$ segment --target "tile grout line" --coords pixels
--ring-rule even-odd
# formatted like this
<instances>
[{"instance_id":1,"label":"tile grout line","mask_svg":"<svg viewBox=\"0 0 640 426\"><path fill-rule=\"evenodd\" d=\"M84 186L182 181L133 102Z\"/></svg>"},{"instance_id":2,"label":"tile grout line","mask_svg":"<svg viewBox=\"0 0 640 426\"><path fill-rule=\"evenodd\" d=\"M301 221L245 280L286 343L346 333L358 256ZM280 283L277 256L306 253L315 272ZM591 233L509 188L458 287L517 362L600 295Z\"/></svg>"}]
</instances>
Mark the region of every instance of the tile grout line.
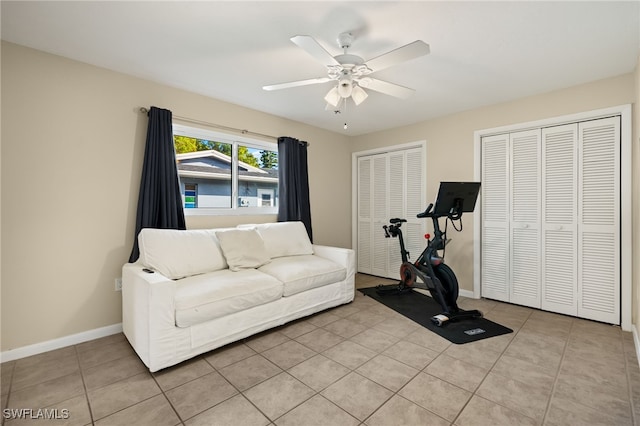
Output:
<instances>
[{"instance_id":1,"label":"tile grout line","mask_svg":"<svg viewBox=\"0 0 640 426\"><path fill-rule=\"evenodd\" d=\"M239 395L248 402L272 424L274 420L273 420L250 400L241 390L230 381L212 364L208 361L203 354L199 357L202 359L233 388L237 393L222 401L192 416L184 421L190 420L212 408L213 408L229 400L234 397ZM225 368L243 361L254 356L260 356L281 370L280 372L259 382L254 384L245 390L246 391L253 388L286 371L276 364L271 361L259 352L252 348L246 343L247 339L245 338L238 342L250 348L254 353L248 357L237 361L223 367ZM198 379L198 377L185 383L188 383ZM288 340L295 340L290 338L287 335ZM183 385L184 383L176 387L176 388ZM265 350L269 350L274 348L270 348ZM292 377L297 380L293 375ZM178 416L181 420L182 417ZM276 347L281 344L274 346ZM287 342L283 342L282 344Z\"/></svg>"},{"instance_id":2,"label":"tile grout line","mask_svg":"<svg viewBox=\"0 0 640 426\"><path fill-rule=\"evenodd\" d=\"M488 399L481 396L476 393L480 388L491 372L492 372L496 365L505 353L514 340L520 332L528 320L531 318L532 312L529 312L527 316L518 329L514 334L512 339L510 341L501 352L478 385L476 387L471 396L467 401L459 412L454 420L451 424L454 425L458 419L473 397L476 396L485 400L493 403L497 405L518 413L526 417L531 418L527 415L510 407L504 405L494 401ZM489 312L492 310L491 308Z\"/></svg>"},{"instance_id":3,"label":"tile grout line","mask_svg":"<svg viewBox=\"0 0 640 426\"><path fill-rule=\"evenodd\" d=\"M238 388L232 383L215 367L205 358L203 358L214 370L217 373L231 386L238 392L234 395L218 403L213 406L208 408L202 412L195 415L186 420L192 419L197 416L208 410L221 404L238 395L248 402L261 414L269 421L269 424L274 424L275 420L273 420L264 412L250 399ZM272 362L262 355L262 353L254 350L255 353L253 356L258 355L270 362L281 370L279 373L255 384L245 390L246 391L255 387L278 375L287 372L276 364ZM239 360L225 367L231 366L248 358L244 358L243 360ZM246 344L246 339L242 339L242 344ZM277 417L279 418L285 415L288 411ZM300 403L302 404L308 400L308 399ZM296 378L287 373L296 380ZM253 350L249 345L248 347ZM314 394L312 397L316 395Z\"/></svg>"},{"instance_id":4,"label":"tile grout line","mask_svg":"<svg viewBox=\"0 0 640 426\"><path fill-rule=\"evenodd\" d=\"M84 369L80 361L78 345L74 345L78 361L84 388L85 388L85 395L89 409L93 425L96 421L100 421L113 415L133 407L139 404L147 401L161 394L154 395L139 401L134 404L119 409L99 419L95 419L93 413L89 397L89 391L86 387L84 376ZM136 373L132 375L110 383L100 386L93 390L98 390L114 384L131 378L132 377L143 374L148 374L154 381L163 395L168 400L164 394L163 390L156 381L154 376L145 365L144 367L144 371ZM126 358L126 354L112 360L104 361L86 368L90 369L91 368L99 367L100 365ZM101 345L107 345L111 343L106 342ZM125 338L125 342L129 345L129 343ZM172 408L173 408L170 401L168 401ZM180 415L177 419L181 420ZM134 353L137 358L138 355Z\"/></svg>"},{"instance_id":5,"label":"tile grout line","mask_svg":"<svg viewBox=\"0 0 640 426\"><path fill-rule=\"evenodd\" d=\"M183 419L168 396L167 396L165 391L162 386L158 383L157 379L154 373L149 372L149 374L156 384L160 390L162 395L176 415L182 425L184 425L185 419ZM189 383L197 379L190 380L176 387L176 388L184 384ZM156 397L155 395L150 398ZM204 377L203 375L199 377ZM214 371L216 371L214 367Z\"/></svg>"},{"instance_id":6,"label":"tile grout line","mask_svg":"<svg viewBox=\"0 0 640 426\"><path fill-rule=\"evenodd\" d=\"M378 356L383 355L388 357L387 355L384 355L384 352L404 339L402 337L399 341L395 342L391 345L380 352L374 350L375 355L351 371L354 373L367 380L371 380L372 382L377 384L390 391L391 391L391 395L386 399L370 414L361 421L361 424L365 424L367 420L368 420L378 412L388 402L395 396L402 398L412 403L412 402L403 397L399 392L421 373L433 360L429 362L426 366L421 369L417 369L414 367L404 362L391 357L390 358L402 364L417 370L417 373L413 376L402 386L396 391L394 391L385 386L381 384L376 382L369 378L364 376L356 370L360 367ZM367 330L372 329L378 324L384 322L385 320L384 318L383 320L367 328ZM431 413L441 418L443 418L434 413L429 410L426 410ZM375 329L384 334L389 334L384 331ZM378 304L384 306L381 303L370 298ZM366 346L361 345L367 349L374 351ZM369 296L364 295L365 298ZM348 316L344 318L348 318ZM346 340L350 341L349 339Z\"/></svg>"},{"instance_id":7,"label":"tile grout line","mask_svg":"<svg viewBox=\"0 0 640 426\"><path fill-rule=\"evenodd\" d=\"M365 424L373 416L383 407L394 397L397 396L406 400L412 403L414 402L408 400L401 395L398 394L403 388L421 372L421 369L415 376L404 385L396 392L392 392L390 396L386 399L370 414L361 421L361 424ZM363 378L367 380L371 380L354 370L353 372ZM437 414L433 413L429 410L426 410L431 413L437 416ZM378 382L373 382L381 386ZM385 389L389 390L389 389L383 386Z\"/></svg>"},{"instance_id":8,"label":"tile grout line","mask_svg":"<svg viewBox=\"0 0 640 426\"><path fill-rule=\"evenodd\" d=\"M136 402L136 403L121 408L113 412L112 412L105 416L98 419L93 419L93 413L91 409L91 406L89 402L88 392L87 390L86 397L90 408L90 412L93 420L92 423L95 424L95 422L103 420L111 416L129 409L156 397L162 394L164 397L164 393L160 387L161 393L156 394L149 397ZM112 383L106 385L95 389L101 389L112 384L118 383L118 382L126 380L137 375L145 374L145 372L141 372L143 373L138 373L128 377ZM152 376L152 373L146 371L150 376ZM181 418L178 416L179 420Z\"/></svg>"},{"instance_id":9,"label":"tile grout line","mask_svg":"<svg viewBox=\"0 0 640 426\"><path fill-rule=\"evenodd\" d=\"M396 391L394 391L383 385L374 381L371 379L362 375L357 369L379 356L384 354L385 351L399 342L402 338L397 342L394 342L393 344L381 351L376 351L358 343L350 341L351 337L356 337L360 332L349 338L345 338L345 340L361 346L375 353L372 357L356 367L352 369L348 366L344 366L350 370L348 374L335 381L332 385L339 381L339 380L352 373L356 374L362 378L371 381L376 384L391 392L391 395L386 399L382 401L376 409L362 420L359 419L347 412L350 416L356 418L360 423L362 425L374 415L388 402L395 396L397 396L406 400L407 399L398 394L407 384L421 373L423 369L418 369L404 362L391 357L389 358L409 367L416 369L417 373ZM375 325L376 325L385 321L384 319L362 331L362 332L373 329L387 335L391 334L381 330L375 329ZM346 316L342 319L346 319L355 314L367 310L368 308L360 309L354 313ZM326 398L325 399L337 406L334 402ZM351 320L358 324L362 324L357 321ZM342 410L346 412L347 411L338 406ZM339 361L334 361L341 365ZM373 300L377 303L380 302ZM365 294L364 297L368 297ZM328 347L325 351L329 349ZM325 389L329 387L328 385Z\"/></svg>"},{"instance_id":10,"label":"tile grout line","mask_svg":"<svg viewBox=\"0 0 640 426\"><path fill-rule=\"evenodd\" d=\"M322 329L331 333L332 332L323 327L344 318L340 317L338 320L332 321L328 323L321 326L316 326L313 324L316 328L293 339L289 338L292 341L294 341L315 353L316 354L308 358L293 365L287 369L283 369L275 363L272 363L283 370L281 371L287 374L295 380L314 391L313 395L291 408L279 416L275 419L271 420L271 418L264 413L257 407L260 412L268 419L273 423L274 422L308 401L314 397L318 395L349 415L354 418L355 418L352 414L348 412L320 394L323 390L334 384L340 380L351 372L355 371L350 369L350 372L339 378L324 388L320 391L317 391L306 384L290 373L288 370L316 356L320 355L337 363L343 365L336 361L335 361L323 354L323 352L332 348L343 342L349 340L337 335L344 339L340 342L325 349L321 353L296 340L297 338L310 333L318 329ZM271 363L271 361L262 354L265 351L258 353L261 356ZM243 397L255 406L252 401L243 394ZM259 383L249 388L250 389L255 386L259 385ZM356 420L361 421L357 417ZM345 368L350 368L345 366L344 366ZM269 380L268 378L264 381ZM280 344L287 343L285 342Z\"/></svg>"},{"instance_id":11,"label":"tile grout line","mask_svg":"<svg viewBox=\"0 0 640 426\"><path fill-rule=\"evenodd\" d=\"M78 363L78 367L80 374L83 386L85 399L88 409L91 422L92 426L95 422L93 411L89 397L89 395L84 375L84 370L80 362L80 358L78 353L78 349L77 345L74 345L74 352Z\"/></svg>"},{"instance_id":12,"label":"tile grout line","mask_svg":"<svg viewBox=\"0 0 640 426\"><path fill-rule=\"evenodd\" d=\"M445 350L451 345L449 345L438 354L437 356L421 369L419 369L417 373L395 392L393 392L391 396L386 400L363 421L363 423L368 420L382 408L389 401L396 396L405 400L412 404L415 404L420 407L437 417L443 420L452 424L449 420L434 412L414 402L400 394L403 389L408 386L411 381L412 381L422 373L427 374L424 370L440 356L443 355ZM389 389L386 386L385 389ZM401 360L397 362L402 362ZM364 377L367 379L369 378ZM382 353L378 354L379 355ZM407 365L409 364L404 364ZM453 385L456 386L458 385Z\"/></svg>"},{"instance_id":13,"label":"tile grout line","mask_svg":"<svg viewBox=\"0 0 640 426\"><path fill-rule=\"evenodd\" d=\"M559 362L554 379L553 385L547 403L542 421L542 425L546 422L551 408L553 399L557 389L558 382L564 361L571 336L575 325L575 320L571 319L571 326L563 347L562 355Z\"/></svg>"},{"instance_id":14,"label":"tile grout line","mask_svg":"<svg viewBox=\"0 0 640 426\"><path fill-rule=\"evenodd\" d=\"M559 380L562 368L571 338L574 334L575 327L580 319L577 317L572 317L571 329L567 338L561 359L557 371L546 412L544 420L546 421L548 413L551 407L551 403L557 389L557 384ZM622 336L622 334L618 333L618 337L622 345L624 358L625 378L628 386L631 386L629 377L628 362L626 356L624 353L624 342ZM631 420L635 422L632 399L632 394L628 392L627 401L629 404L629 412L631 415ZM578 405L589 409L589 406L582 403L582 401L573 401ZM612 416L608 413L606 413L607 418ZM575 337L581 333L576 332ZM619 401L621 399L616 397Z\"/></svg>"},{"instance_id":15,"label":"tile grout line","mask_svg":"<svg viewBox=\"0 0 640 426\"><path fill-rule=\"evenodd\" d=\"M11 370L9 382L9 387L7 391L7 394L6 405L2 407L4 411L5 408L9 408L9 403L12 391L13 382L15 369L17 361L12 361L11 368ZM4 425L6 422L5 415L1 416L1 420L0 425Z\"/></svg>"},{"instance_id":16,"label":"tile grout line","mask_svg":"<svg viewBox=\"0 0 640 426\"><path fill-rule=\"evenodd\" d=\"M432 363L442 355L443 355L447 348L451 346L450 342L443 350L439 352L437 356L430 361L421 369L415 369L419 371L402 386L396 392L392 391L391 396L387 399L379 406L368 416L367 416L363 422L364 424L368 420L374 415L388 402L395 396L401 398L410 403L415 404L424 409L435 416L441 419L452 424L453 423L438 414L408 399L399 393L409 384L409 383L422 373L427 374L424 370ZM401 363L410 367L415 368L399 360L395 360ZM382 352L377 352L375 356L372 359L384 353ZM376 299L370 299L381 305L381 302L374 300ZM380 385L386 389L391 390L384 386ZM395 342L394 345L398 343L399 342ZM366 294L365 297L369 297ZM402 338L399 340L402 341ZM450 382L444 381L448 383ZM369 378L364 377L367 379ZM423 345L417 345L422 346ZM380 331L383 332L385 331ZM389 333L384 333L387 334ZM425 348L428 349L430 348ZM396 358L391 358L394 359ZM378 382L373 382L376 383ZM458 385L453 385L456 386ZM354 370L358 374L358 373Z\"/></svg>"},{"instance_id":17,"label":"tile grout line","mask_svg":"<svg viewBox=\"0 0 640 426\"><path fill-rule=\"evenodd\" d=\"M274 421L270 419L270 417L265 413L248 398L243 392L232 383L217 369L210 363L205 359L205 360L217 373L238 392L237 396L238 395L242 396L242 398L248 402L261 414L269 421L269 424L273 424ZM271 378L271 377L268 378L260 382L255 384L247 389L248 390L262 383ZM262 353L257 352L254 350L255 354L250 356L252 356L259 355L266 359L265 357L260 354ZM242 339L242 344L246 344L246 339ZM236 362L240 362L244 360L244 359ZM247 346L253 350L250 346L247 345ZM236 363L233 363L229 365L232 365ZM280 367L276 365L279 369ZM266 360L270 362L272 361ZM280 374L282 373L277 373ZM274 377L276 376L271 376Z\"/></svg>"},{"instance_id":18,"label":"tile grout line","mask_svg":"<svg viewBox=\"0 0 640 426\"><path fill-rule=\"evenodd\" d=\"M77 355L77 349L74 344L68 347L74 354L78 363L78 370L64 375L40 381L21 388L14 392L19 392L44 384L48 383L71 376L79 374L82 382L83 388L82 394L73 395L69 398L54 402L53 402L48 406L54 406L74 398L84 395L89 411L91 424L93 424L93 417L90 409L88 397L79 359ZM11 399L14 393L13 386L14 388L15 370L17 363L21 360L11 361L14 362L10 382L10 388L7 394L7 403L6 407L9 408ZM6 421L2 415L3 420L3 424L7 424L12 421L20 419L16 418L11 418ZM43 409L49 407L42 407Z\"/></svg>"}]
</instances>

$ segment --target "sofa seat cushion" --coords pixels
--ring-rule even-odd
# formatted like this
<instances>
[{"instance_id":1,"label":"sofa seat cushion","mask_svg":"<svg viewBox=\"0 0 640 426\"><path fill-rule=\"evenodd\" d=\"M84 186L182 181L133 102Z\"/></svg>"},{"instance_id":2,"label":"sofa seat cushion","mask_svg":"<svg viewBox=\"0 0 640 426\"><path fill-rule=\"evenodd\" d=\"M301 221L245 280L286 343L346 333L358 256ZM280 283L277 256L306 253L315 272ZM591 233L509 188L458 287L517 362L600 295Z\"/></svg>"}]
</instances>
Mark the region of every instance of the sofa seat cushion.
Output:
<instances>
[{"instance_id":1,"label":"sofa seat cushion","mask_svg":"<svg viewBox=\"0 0 640 426\"><path fill-rule=\"evenodd\" d=\"M280 257L257 269L276 278L284 284L283 296L289 296L314 288L341 281L346 278L346 269L343 267L331 261L315 255L302 255L298 256Z\"/></svg>"},{"instance_id":2,"label":"sofa seat cushion","mask_svg":"<svg viewBox=\"0 0 640 426\"><path fill-rule=\"evenodd\" d=\"M254 269L247 269L235 272L227 269L210 273L188 277L178 281L174 300L175 304L176 323L177 327L186 327L237 312L276 300L282 297L283 291L283 284L275 278L271 276Z\"/></svg>"}]
</instances>

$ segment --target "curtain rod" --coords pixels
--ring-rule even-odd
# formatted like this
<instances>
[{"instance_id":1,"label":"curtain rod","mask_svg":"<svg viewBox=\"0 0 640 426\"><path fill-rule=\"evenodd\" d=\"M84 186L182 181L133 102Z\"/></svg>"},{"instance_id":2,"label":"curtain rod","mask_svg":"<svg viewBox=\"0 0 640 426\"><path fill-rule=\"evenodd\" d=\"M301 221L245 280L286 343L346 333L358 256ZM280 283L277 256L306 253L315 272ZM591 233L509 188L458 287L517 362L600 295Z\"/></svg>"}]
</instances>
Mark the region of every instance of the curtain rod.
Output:
<instances>
[{"instance_id":1,"label":"curtain rod","mask_svg":"<svg viewBox=\"0 0 640 426\"><path fill-rule=\"evenodd\" d=\"M260 133L254 132L244 129L239 129L227 126L225 126L209 122L182 117L177 115L173 115L173 118L186 122L194 124L202 125L219 129L224 130L231 131L245 135L250 135L257 136L269 139L272 139L277 141L277 137ZM139 112L147 114L149 111L149 109L145 107L140 107Z\"/></svg>"}]
</instances>

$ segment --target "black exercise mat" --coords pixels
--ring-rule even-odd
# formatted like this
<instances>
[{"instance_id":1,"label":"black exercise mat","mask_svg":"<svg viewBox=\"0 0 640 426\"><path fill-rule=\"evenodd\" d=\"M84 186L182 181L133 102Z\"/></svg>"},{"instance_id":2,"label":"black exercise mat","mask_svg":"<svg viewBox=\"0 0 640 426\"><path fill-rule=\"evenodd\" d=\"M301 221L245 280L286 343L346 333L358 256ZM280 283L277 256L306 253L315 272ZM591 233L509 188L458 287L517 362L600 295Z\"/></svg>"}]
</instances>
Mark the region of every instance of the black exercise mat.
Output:
<instances>
[{"instance_id":1,"label":"black exercise mat","mask_svg":"<svg viewBox=\"0 0 640 426\"><path fill-rule=\"evenodd\" d=\"M513 330L484 318L477 318L465 319L454 322L448 322L439 327L432 323L430 318L442 312L441 306L430 297L414 290L406 291L402 293L378 294L375 287L358 289L364 294L374 299L455 344L462 344L513 332Z\"/></svg>"}]
</instances>

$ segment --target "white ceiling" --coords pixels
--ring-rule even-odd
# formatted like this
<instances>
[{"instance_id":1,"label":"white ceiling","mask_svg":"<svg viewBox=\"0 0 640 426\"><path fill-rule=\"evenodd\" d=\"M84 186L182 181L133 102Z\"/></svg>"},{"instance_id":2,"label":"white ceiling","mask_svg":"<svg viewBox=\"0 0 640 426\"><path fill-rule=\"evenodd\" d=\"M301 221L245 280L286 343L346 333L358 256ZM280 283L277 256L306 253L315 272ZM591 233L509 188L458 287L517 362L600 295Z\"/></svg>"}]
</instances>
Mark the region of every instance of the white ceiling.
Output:
<instances>
[{"instance_id":1,"label":"white ceiling","mask_svg":"<svg viewBox=\"0 0 640 426\"><path fill-rule=\"evenodd\" d=\"M632 72L640 54L640 1L566 2L434 2L308 2L255 2L171 1L113 2L1 1L1 35L4 40L161 83L344 134L357 135L410 124L440 116ZM406 101L369 91L369 97L359 106L350 105L341 116L325 109L324 96L333 85L328 83L269 92L261 89L264 85L326 76L326 68L289 40L293 35L311 35L333 55L342 53L336 42L339 32L351 31L357 36L349 52L367 60L418 39L430 44L431 54L373 74L377 78L415 89L416 93ZM173 105L157 105L171 110ZM346 120L350 128L342 129Z\"/></svg>"}]
</instances>

